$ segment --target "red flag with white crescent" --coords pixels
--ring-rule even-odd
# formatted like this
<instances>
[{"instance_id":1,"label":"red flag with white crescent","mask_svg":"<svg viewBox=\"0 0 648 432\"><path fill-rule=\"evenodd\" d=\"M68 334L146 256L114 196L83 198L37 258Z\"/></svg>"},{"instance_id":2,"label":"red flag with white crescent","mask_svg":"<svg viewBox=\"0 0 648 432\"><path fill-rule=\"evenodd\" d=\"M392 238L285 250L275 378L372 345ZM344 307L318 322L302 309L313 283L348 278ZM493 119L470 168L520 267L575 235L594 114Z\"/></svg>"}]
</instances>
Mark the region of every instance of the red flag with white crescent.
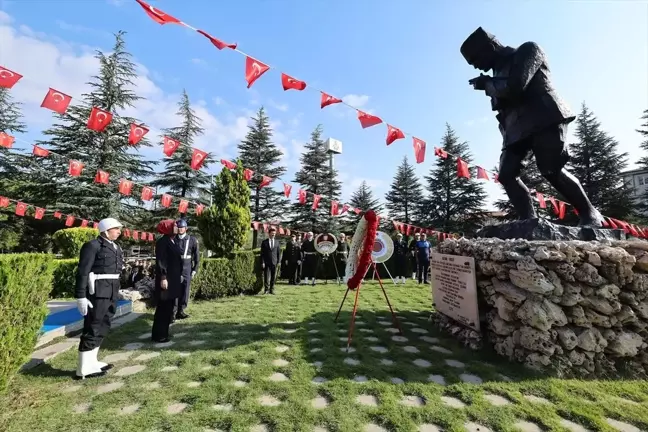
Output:
<instances>
[{"instance_id":1,"label":"red flag with white crescent","mask_svg":"<svg viewBox=\"0 0 648 432\"><path fill-rule=\"evenodd\" d=\"M198 204L195 209L196 215L200 216L203 213L204 209L204 205L200 204Z\"/></svg>"},{"instance_id":2,"label":"red flag with white crescent","mask_svg":"<svg viewBox=\"0 0 648 432\"><path fill-rule=\"evenodd\" d=\"M207 156L207 152L197 149L193 149L193 152L191 162L191 168L194 170L199 170L202 166Z\"/></svg>"},{"instance_id":3,"label":"red flag with white crescent","mask_svg":"<svg viewBox=\"0 0 648 432\"><path fill-rule=\"evenodd\" d=\"M167 157L171 157L173 153L177 150L180 145L180 142L171 138L164 136L163 139L163 152Z\"/></svg>"},{"instance_id":4,"label":"red flag with white crescent","mask_svg":"<svg viewBox=\"0 0 648 432\"><path fill-rule=\"evenodd\" d=\"M13 143L15 142L15 138L11 135L8 134L4 132L0 132L0 147L8 148L9 149L13 147Z\"/></svg>"},{"instance_id":5,"label":"red flag with white crescent","mask_svg":"<svg viewBox=\"0 0 648 432\"><path fill-rule=\"evenodd\" d=\"M36 208L34 218L39 220L42 219L45 213L45 209L43 208Z\"/></svg>"},{"instance_id":6,"label":"red flag with white crescent","mask_svg":"<svg viewBox=\"0 0 648 432\"><path fill-rule=\"evenodd\" d=\"M52 88L49 88L48 92L42 102L41 107L49 109L60 114L64 114L72 100L72 97L59 91Z\"/></svg>"},{"instance_id":7,"label":"red flag with white crescent","mask_svg":"<svg viewBox=\"0 0 648 432\"><path fill-rule=\"evenodd\" d=\"M234 43L229 43L223 42L223 41L212 36L206 32L202 30L197 30L198 33L201 34L210 40L210 41L217 49L221 50L225 48L236 49L238 44Z\"/></svg>"},{"instance_id":8,"label":"red flag with white crescent","mask_svg":"<svg viewBox=\"0 0 648 432\"><path fill-rule=\"evenodd\" d=\"M58 211L55 211L53 217L57 219L61 219L62 217L62 213Z\"/></svg>"},{"instance_id":9,"label":"red flag with white crescent","mask_svg":"<svg viewBox=\"0 0 648 432\"><path fill-rule=\"evenodd\" d=\"M290 198L291 193L292 185L284 183L283 185L284 189L284 194L286 198Z\"/></svg>"},{"instance_id":10,"label":"red flag with white crescent","mask_svg":"<svg viewBox=\"0 0 648 432\"><path fill-rule=\"evenodd\" d=\"M189 204L187 200L180 200L179 207L179 212L184 214L185 213L187 212L188 208L188 204Z\"/></svg>"},{"instance_id":11,"label":"red flag with white crescent","mask_svg":"<svg viewBox=\"0 0 648 432\"><path fill-rule=\"evenodd\" d=\"M244 168L244 179L249 182L253 177L254 173L255 172L250 169L246 168L245 170Z\"/></svg>"},{"instance_id":12,"label":"red flag with white crescent","mask_svg":"<svg viewBox=\"0 0 648 432\"><path fill-rule=\"evenodd\" d=\"M149 131L149 129L141 125L138 125L131 122L129 135L128 140L129 145L137 145L141 140Z\"/></svg>"},{"instance_id":13,"label":"red flag with white crescent","mask_svg":"<svg viewBox=\"0 0 648 432\"><path fill-rule=\"evenodd\" d=\"M546 208L546 203L544 197L542 193L536 191L536 197L539 203L540 208Z\"/></svg>"},{"instance_id":14,"label":"red flag with white crescent","mask_svg":"<svg viewBox=\"0 0 648 432\"><path fill-rule=\"evenodd\" d=\"M253 221L252 224L254 230L257 231L258 231L259 227L259 222L255 221Z\"/></svg>"},{"instance_id":15,"label":"red flag with white crescent","mask_svg":"<svg viewBox=\"0 0 648 432\"><path fill-rule=\"evenodd\" d=\"M414 137L413 138L413 145L416 163L423 163L425 160L426 146L426 142L418 138Z\"/></svg>"},{"instance_id":16,"label":"red flag with white crescent","mask_svg":"<svg viewBox=\"0 0 648 432\"><path fill-rule=\"evenodd\" d=\"M130 196L133 186L133 182L127 179L122 178L120 181L118 189L121 194L126 196Z\"/></svg>"},{"instance_id":17,"label":"red flag with white crescent","mask_svg":"<svg viewBox=\"0 0 648 432\"><path fill-rule=\"evenodd\" d=\"M388 124L387 127L388 128L386 140L386 144L389 145L393 143L395 141L399 139L403 139L406 137L405 136L401 129L392 126Z\"/></svg>"},{"instance_id":18,"label":"red flag with white crescent","mask_svg":"<svg viewBox=\"0 0 648 432\"><path fill-rule=\"evenodd\" d=\"M0 66L0 87L10 89L22 78L22 75Z\"/></svg>"},{"instance_id":19,"label":"red flag with white crescent","mask_svg":"<svg viewBox=\"0 0 648 432\"><path fill-rule=\"evenodd\" d=\"M141 199L144 201L149 201L153 198L154 192L152 188L146 186L142 188L141 195Z\"/></svg>"},{"instance_id":20,"label":"red flag with white crescent","mask_svg":"<svg viewBox=\"0 0 648 432\"><path fill-rule=\"evenodd\" d=\"M84 166L84 164L78 161L74 160L70 160L69 164L69 168L68 172L70 176L76 177L80 176Z\"/></svg>"},{"instance_id":21,"label":"red flag with white crescent","mask_svg":"<svg viewBox=\"0 0 648 432\"><path fill-rule=\"evenodd\" d=\"M27 209L27 204L26 204L22 202L18 202L16 205L15 214L19 216L25 216L26 211Z\"/></svg>"},{"instance_id":22,"label":"red flag with white crescent","mask_svg":"<svg viewBox=\"0 0 648 432\"><path fill-rule=\"evenodd\" d=\"M126 228L125 228L122 233L122 237L128 239L132 236L131 235L130 229Z\"/></svg>"},{"instance_id":23,"label":"red flag with white crescent","mask_svg":"<svg viewBox=\"0 0 648 432\"><path fill-rule=\"evenodd\" d=\"M170 207L171 203L172 203L172 199L171 195L165 194L163 194L161 198L161 205L166 208Z\"/></svg>"},{"instance_id":24,"label":"red flag with white crescent","mask_svg":"<svg viewBox=\"0 0 648 432\"><path fill-rule=\"evenodd\" d=\"M298 197L300 204L304 204L306 203L307 193L305 190L299 189L298 192Z\"/></svg>"},{"instance_id":25,"label":"red flag with white crescent","mask_svg":"<svg viewBox=\"0 0 648 432\"><path fill-rule=\"evenodd\" d=\"M321 92L321 109L330 105L341 103L343 102L342 99L337 98L333 96L323 92Z\"/></svg>"},{"instance_id":26,"label":"red flag with white crescent","mask_svg":"<svg viewBox=\"0 0 648 432\"><path fill-rule=\"evenodd\" d=\"M477 178L479 179L483 179L488 181L489 179L488 175L485 169L479 166L477 166Z\"/></svg>"},{"instance_id":27,"label":"red flag with white crescent","mask_svg":"<svg viewBox=\"0 0 648 432\"><path fill-rule=\"evenodd\" d=\"M84 219L83 219L80 226L83 228L86 228L88 224L88 220Z\"/></svg>"},{"instance_id":28,"label":"red flag with white crescent","mask_svg":"<svg viewBox=\"0 0 648 432\"><path fill-rule=\"evenodd\" d=\"M162 25L167 24L182 24L182 22L176 18L152 6L141 0L136 0L144 10L148 16L156 22Z\"/></svg>"},{"instance_id":29,"label":"red flag with white crescent","mask_svg":"<svg viewBox=\"0 0 648 432\"><path fill-rule=\"evenodd\" d=\"M93 221L93 229L98 229L99 224L97 224L99 223L95 221L94 223Z\"/></svg>"},{"instance_id":30,"label":"red flag with white crescent","mask_svg":"<svg viewBox=\"0 0 648 432\"><path fill-rule=\"evenodd\" d=\"M293 89L301 91L306 88L306 84L304 81L298 80L284 73L282 73L281 77L283 89L285 90Z\"/></svg>"},{"instance_id":31,"label":"red flag with white crescent","mask_svg":"<svg viewBox=\"0 0 648 432\"><path fill-rule=\"evenodd\" d=\"M35 156L44 157L48 157L50 153L47 149L34 145L33 148L33 155Z\"/></svg>"},{"instance_id":32,"label":"red flag with white crescent","mask_svg":"<svg viewBox=\"0 0 648 432\"><path fill-rule=\"evenodd\" d=\"M113 114L109 112L99 108L93 106L87 123L87 127L92 130L99 132L101 132L105 130L112 120Z\"/></svg>"},{"instance_id":33,"label":"red flag with white crescent","mask_svg":"<svg viewBox=\"0 0 648 432\"><path fill-rule=\"evenodd\" d=\"M460 179L462 177L467 178L471 178L470 172L468 166L468 164L460 158L458 158L457 161L457 175Z\"/></svg>"},{"instance_id":34,"label":"red flag with white crescent","mask_svg":"<svg viewBox=\"0 0 648 432\"><path fill-rule=\"evenodd\" d=\"M105 171L102 170L98 170L95 177L95 182L97 183L104 184L108 184L109 182L109 173Z\"/></svg>"},{"instance_id":35,"label":"red flag with white crescent","mask_svg":"<svg viewBox=\"0 0 648 432\"><path fill-rule=\"evenodd\" d=\"M247 56L246 55L245 78L248 84L247 86L248 90L254 83L254 82L270 69L269 66L251 57Z\"/></svg>"},{"instance_id":36,"label":"red flag with white crescent","mask_svg":"<svg viewBox=\"0 0 648 432\"><path fill-rule=\"evenodd\" d=\"M222 164L227 168L231 170L233 170L237 168L237 164L228 160L222 159L220 160L221 164Z\"/></svg>"},{"instance_id":37,"label":"red flag with white crescent","mask_svg":"<svg viewBox=\"0 0 648 432\"><path fill-rule=\"evenodd\" d=\"M73 226L75 220L74 216L69 215L69 216L66 217L65 226L69 227Z\"/></svg>"},{"instance_id":38,"label":"red flag with white crescent","mask_svg":"<svg viewBox=\"0 0 648 432\"><path fill-rule=\"evenodd\" d=\"M331 203L331 215L333 216L337 216L338 214L338 205L339 205L338 201L332 200Z\"/></svg>"},{"instance_id":39,"label":"red flag with white crescent","mask_svg":"<svg viewBox=\"0 0 648 432\"><path fill-rule=\"evenodd\" d=\"M262 178L262 180L259 186L260 189L270 184L275 180L271 177L263 175Z\"/></svg>"},{"instance_id":40,"label":"red flag with white crescent","mask_svg":"<svg viewBox=\"0 0 648 432\"><path fill-rule=\"evenodd\" d=\"M358 111L358 119L363 129L371 127L376 125L382 123L382 119L378 117L360 110L356 110Z\"/></svg>"},{"instance_id":41,"label":"red flag with white crescent","mask_svg":"<svg viewBox=\"0 0 648 432\"><path fill-rule=\"evenodd\" d=\"M316 210L318 207L319 203L321 199L321 196L317 194L314 194L313 197L313 201L312 210Z\"/></svg>"},{"instance_id":42,"label":"red flag with white crescent","mask_svg":"<svg viewBox=\"0 0 648 432\"><path fill-rule=\"evenodd\" d=\"M139 240L139 231L135 230L133 230L132 235L133 240Z\"/></svg>"}]
</instances>

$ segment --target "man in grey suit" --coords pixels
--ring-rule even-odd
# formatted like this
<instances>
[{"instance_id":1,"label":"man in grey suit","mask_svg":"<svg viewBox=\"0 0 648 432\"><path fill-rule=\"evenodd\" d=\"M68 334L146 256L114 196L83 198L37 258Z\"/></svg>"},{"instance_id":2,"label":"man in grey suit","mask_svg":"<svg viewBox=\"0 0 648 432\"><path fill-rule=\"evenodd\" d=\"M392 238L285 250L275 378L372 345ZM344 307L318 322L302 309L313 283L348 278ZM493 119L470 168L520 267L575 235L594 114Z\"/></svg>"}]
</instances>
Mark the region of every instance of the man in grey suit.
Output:
<instances>
[{"instance_id":1,"label":"man in grey suit","mask_svg":"<svg viewBox=\"0 0 648 432\"><path fill-rule=\"evenodd\" d=\"M280 260L280 248L279 241L275 238L276 234L276 230L273 226L269 232L269 238L264 240L261 245L261 262L264 273L264 293L274 295L274 287L276 276L276 267Z\"/></svg>"}]
</instances>

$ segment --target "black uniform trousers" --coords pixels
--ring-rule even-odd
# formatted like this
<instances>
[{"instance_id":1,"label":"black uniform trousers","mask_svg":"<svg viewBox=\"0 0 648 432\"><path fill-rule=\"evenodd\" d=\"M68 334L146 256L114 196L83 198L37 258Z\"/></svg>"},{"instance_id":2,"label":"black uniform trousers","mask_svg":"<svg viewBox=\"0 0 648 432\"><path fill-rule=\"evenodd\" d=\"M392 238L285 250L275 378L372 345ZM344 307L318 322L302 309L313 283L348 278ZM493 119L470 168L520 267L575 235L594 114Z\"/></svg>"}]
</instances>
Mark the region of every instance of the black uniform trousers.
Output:
<instances>
[{"instance_id":1,"label":"black uniform trousers","mask_svg":"<svg viewBox=\"0 0 648 432\"><path fill-rule=\"evenodd\" d=\"M93 307L88 307L88 312L84 318L84 324L81 337L80 338L79 351L91 351L100 346L111 327L111 321L116 312L117 307L115 298L97 298L94 296L87 296Z\"/></svg>"},{"instance_id":2,"label":"black uniform trousers","mask_svg":"<svg viewBox=\"0 0 648 432\"><path fill-rule=\"evenodd\" d=\"M183 273L184 280L181 283L181 292L180 297L176 299L174 303L174 307L176 315L182 314L187 307L190 297L191 274L190 270L188 274L185 270Z\"/></svg>"},{"instance_id":3,"label":"black uniform trousers","mask_svg":"<svg viewBox=\"0 0 648 432\"><path fill-rule=\"evenodd\" d=\"M157 305L154 316L154 320L152 330L152 339L156 341L167 339L169 336L169 327L173 320L175 303L179 299L168 298L163 294L158 296Z\"/></svg>"},{"instance_id":4,"label":"black uniform trousers","mask_svg":"<svg viewBox=\"0 0 648 432\"><path fill-rule=\"evenodd\" d=\"M406 257L402 256L396 256L394 262L394 277L407 277L407 262Z\"/></svg>"},{"instance_id":5,"label":"black uniform trousers","mask_svg":"<svg viewBox=\"0 0 648 432\"><path fill-rule=\"evenodd\" d=\"M265 264L263 271L264 273L264 291L270 293L274 292L274 288L276 277L276 265L272 264Z\"/></svg>"},{"instance_id":6,"label":"black uniform trousers","mask_svg":"<svg viewBox=\"0 0 648 432\"><path fill-rule=\"evenodd\" d=\"M410 260L412 267L412 273L418 275L419 269L419 264L418 259L416 256L412 256L411 255Z\"/></svg>"},{"instance_id":7,"label":"black uniform trousers","mask_svg":"<svg viewBox=\"0 0 648 432\"><path fill-rule=\"evenodd\" d=\"M430 260L428 259L419 258L418 261L418 268L417 272L418 282L421 283L428 283L428 275L430 264Z\"/></svg>"}]
</instances>

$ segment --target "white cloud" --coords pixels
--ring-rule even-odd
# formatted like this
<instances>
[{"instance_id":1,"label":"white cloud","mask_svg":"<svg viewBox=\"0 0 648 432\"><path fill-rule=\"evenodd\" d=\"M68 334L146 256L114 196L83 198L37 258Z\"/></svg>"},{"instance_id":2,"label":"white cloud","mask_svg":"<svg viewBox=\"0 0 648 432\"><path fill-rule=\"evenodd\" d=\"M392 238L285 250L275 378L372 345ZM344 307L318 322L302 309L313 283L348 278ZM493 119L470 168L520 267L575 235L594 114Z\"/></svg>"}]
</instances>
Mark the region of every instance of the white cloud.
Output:
<instances>
[{"instance_id":1,"label":"white cloud","mask_svg":"<svg viewBox=\"0 0 648 432\"><path fill-rule=\"evenodd\" d=\"M88 27L81 25L68 23L62 20L56 20L57 26L62 30L77 33L94 34L103 37L111 37L111 34L108 32L96 29L97 28Z\"/></svg>"},{"instance_id":2,"label":"white cloud","mask_svg":"<svg viewBox=\"0 0 648 432\"><path fill-rule=\"evenodd\" d=\"M217 96L212 99L212 100L214 104L218 106L219 105L226 105L227 103L224 99L218 96Z\"/></svg>"},{"instance_id":3,"label":"white cloud","mask_svg":"<svg viewBox=\"0 0 648 432\"><path fill-rule=\"evenodd\" d=\"M360 109L366 106L369 100L369 96L365 95L348 94L341 99L346 103L356 108Z\"/></svg>"},{"instance_id":4,"label":"white cloud","mask_svg":"<svg viewBox=\"0 0 648 432\"><path fill-rule=\"evenodd\" d=\"M0 65L19 73L24 77L12 88L12 93L16 100L23 104L23 113L32 137L46 127L52 124L52 113L39 107L48 88L52 87L73 97L73 103L89 90L86 83L97 73L98 63L94 56L94 48L59 40L55 37L35 32L25 26L13 24L12 18L4 12L0 11ZM160 129L177 125L179 120L175 114L180 95L167 93L153 81L157 75L142 65L138 65L138 76L135 80L134 87L139 95L145 98L137 103L137 107L125 110L123 114L135 117L146 123L151 129L150 135L152 142L157 142ZM205 131L204 135L198 139L196 146L204 150L213 152L218 158L234 154L233 145L245 136L249 118L232 114L219 119L206 109L206 101L194 101L196 113L201 117ZM162 159L161 150L157 147L150 151L153 158ZM109 50L109 45L101 49Z\"/></svg>"},{"instance_id":5,"label":"white cloud","mask_svg":"<svg viewBox=\"0 0 648 432\"><path fill-rule=\"evenodd\" d=\"M471 127L480 126L488 122L491 118L492 117L487 116L483 116L478 118L464 121L463 125L470 128Z\"/></svg>"},{"instance_id":6,"label":"white cloud","mask_svg":"<svg viewBox=\"0 0 648 432\"><path fill-rule=\"evenodd\" d=\"M279 103L271 99L268 100L268 105L275 109L277 109L279 111L284 112L288 111L289 107L287 104L285 104Z\"/></svg>"}]
</instances>

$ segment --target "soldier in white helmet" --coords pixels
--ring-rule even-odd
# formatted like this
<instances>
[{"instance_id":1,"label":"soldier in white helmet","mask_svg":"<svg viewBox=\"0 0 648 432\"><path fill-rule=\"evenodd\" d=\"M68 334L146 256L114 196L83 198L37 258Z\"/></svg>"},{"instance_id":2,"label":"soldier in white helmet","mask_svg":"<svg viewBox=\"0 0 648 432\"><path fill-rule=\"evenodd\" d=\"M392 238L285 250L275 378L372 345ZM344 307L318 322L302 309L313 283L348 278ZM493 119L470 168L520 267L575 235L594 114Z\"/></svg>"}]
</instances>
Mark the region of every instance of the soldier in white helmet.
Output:
<instances>
[{"instance_id":1,"label":"soldier in white helmet","mask_svg":"<svg viewBox=\"0 0 648 432\"><path fill-rule=\"evenodd\" d=\"M84 324L79 346L79 356L76 374L77 379L81 379L105 375L112 365L98 361L98 350L111 325L111 319L115 315L120 285L119 277L123 267L123 254L121 248L114 242L121 234L122 223L113 218L109 218L99 221L98 228L100 233L99 237L84 244L81 249L76 281L75 294L78 310L84 318Z\"/></svg>"}]
</instances>

